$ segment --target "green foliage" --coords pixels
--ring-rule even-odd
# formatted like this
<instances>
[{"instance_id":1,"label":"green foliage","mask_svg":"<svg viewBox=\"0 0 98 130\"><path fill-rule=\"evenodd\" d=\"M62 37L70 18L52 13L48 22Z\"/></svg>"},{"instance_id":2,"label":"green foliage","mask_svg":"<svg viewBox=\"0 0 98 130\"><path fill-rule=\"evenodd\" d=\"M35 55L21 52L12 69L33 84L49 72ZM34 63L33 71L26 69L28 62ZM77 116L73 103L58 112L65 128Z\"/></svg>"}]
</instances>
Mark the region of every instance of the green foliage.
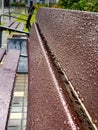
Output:
<instances>
[{"instance_id":1,"label":"green foliage","mask_svg":"<svg viewBox=\"0 0 98 130\"><path fill-rule=\"evenodd\" d=\"M39 4L39 3L35 4L34 5L35 9L38 10L40 5Z\"/></svg>"},{"instance_id":2,"label":"green foliage","mask_svg":"<svg viewBox=\"0 0 98 130\"><path fill-rule=\"evenodd\" d=\"M74 2L71 7L70 9L82 10L81 9L79 3L75 2Z\"/></svg>"},{"instance_id":3,"label":"green foliage","mask_svg":"<svg viewBox=\"0 0 98 130\"><path fill-rule=\"evenodd\" d=\"M17 6L17 2L13 2L9 5L13 6ZM25 3L19 3L18 6L23 7L25 7Z\"/></svg>"},{"instance_id":4,"label":"green foliage","mask_svg":"<svg viewBox=\"0 0 98 130\"><path fill-rule=\"evenodd\" d=\"M9 5L13 6L16 6L16 2L13 2Z\"/></svg>"},{"instance_id":5,"label":"green foliage","mask_svg":"<svg viewBox=\"0 0 98 130\"><path fill-rule=\"evenodd\" d=\"M80 10L84 10L85 6L87 2L87 0L80 0L78 3L80 7Z\"/></svg>"},{"instance_id":6,"label":"green foliage","mask_svg":"<svg viewBox=\"0 0 98 130\"><path fill-rule=\"evenodd\" d=\"M0 25L0 26L4 26L5 24L3 21Z\"/></svg>"},{"instance_id":7,"label":"green foliage","mask_svg":"<svg viewBox=\"0 0 98 130\"><path fill-rule=\"evenodd\" d=\"M87 11L91 11L98 12L98 0L59 0L58 5L60 7L70 9L83 10Z\"/></svg>"}]
</instances>

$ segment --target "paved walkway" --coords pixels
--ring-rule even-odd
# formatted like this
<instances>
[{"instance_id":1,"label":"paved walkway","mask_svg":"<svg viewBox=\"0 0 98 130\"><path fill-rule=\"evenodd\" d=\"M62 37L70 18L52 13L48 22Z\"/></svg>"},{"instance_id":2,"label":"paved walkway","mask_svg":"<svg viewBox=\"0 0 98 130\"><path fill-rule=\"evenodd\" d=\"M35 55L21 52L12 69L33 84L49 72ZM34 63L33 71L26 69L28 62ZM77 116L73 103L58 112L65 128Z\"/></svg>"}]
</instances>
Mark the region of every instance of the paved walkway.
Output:
<instances>
[{"instance_id":1,"label":"paved walkway","mask_svg":"<svg viewBox=\"0 0 98 130\"><path fill-rule=\"evenodd\" d=\"M13 97L11 106L9 119L8 124L8 126L7 130L24 130L26 129L26 125L27 111L27 97L28 81L28 75L26 74L18 74L16 77L16 81L15 83Z\"/></svg>"}]
</instances>

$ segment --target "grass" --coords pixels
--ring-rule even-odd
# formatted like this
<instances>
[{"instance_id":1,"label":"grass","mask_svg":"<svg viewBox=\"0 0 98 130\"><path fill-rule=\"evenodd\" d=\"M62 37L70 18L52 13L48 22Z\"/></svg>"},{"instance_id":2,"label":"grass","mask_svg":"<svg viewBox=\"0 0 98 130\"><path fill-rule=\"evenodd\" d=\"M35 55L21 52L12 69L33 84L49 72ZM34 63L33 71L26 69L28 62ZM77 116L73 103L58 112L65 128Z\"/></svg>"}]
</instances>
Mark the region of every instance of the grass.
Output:
<instances>
[{"instance_id":1,"label":"grass","mask_svg":"<svg viewBox=\"0 0 98 130\"><path fill-rule=\"evenodd\" d=\"M36 18L37 10L34 10L34 12L30 21L31 25L35 22L36 22ZM23 15L25 14L21 14L17 17L20 18L22 18L27 20L28 18L28 14ZM26 21L18 19L16 19L16 21L25 23L25 25L26 25ZM24 31L28 31L28 28L27 30L26 26L24 26Z\"/></svg>"},{"instance_id":2,"label":"grass","mask_svg":"<svg viewBox=\"0 0 98 130\"><path fill-rule=\"evenodd\" d=\"M0 25L0 26L4 26L5 23L3 21Z\"/></svg>"},{"instance_id":3,"label":"grass","mask_svg":"<svg viewBox=\"0 0 98 130\"><path fill-rule=\"evenodd\" d=\"M25 19L26 20L16 19L15 21L21 22L25 24L24 29L24 31L28 32L28 29L26 27L26 21L28 18L28 13L26 14L19 14L18 16L15 14L11 15L14 16L15 16L19 18ZM35 22L36 22L36 19L37 9L35 9L31 19L30 21L31 25ZM6 23L2 22L1 25L2 26Z\"/></svg>"}]
</instances>

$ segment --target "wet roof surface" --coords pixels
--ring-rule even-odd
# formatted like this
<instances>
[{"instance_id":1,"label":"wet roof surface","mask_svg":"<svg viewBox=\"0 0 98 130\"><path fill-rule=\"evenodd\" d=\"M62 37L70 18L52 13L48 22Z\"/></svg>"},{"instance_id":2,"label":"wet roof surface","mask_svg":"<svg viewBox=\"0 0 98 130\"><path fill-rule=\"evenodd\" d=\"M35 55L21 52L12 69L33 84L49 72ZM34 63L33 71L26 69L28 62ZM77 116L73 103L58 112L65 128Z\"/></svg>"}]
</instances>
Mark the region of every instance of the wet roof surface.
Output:
<instances>
[{"instance_id":1,"label":"wet roof surface","mask_svg":"<svg viewBox=\"0 0 98 130\"><path fill-rule=\"evenodd\" d=\"M83 130L81 127L80 123L75 112L74 111L72 106L70 106L70 102L71 103L66 93L63 93L62 88L62 84L56 78L53 70L52 65L48 58L47 54L42 44L39 40L38 35L36 31L36 26L33 26L31 30L31 33L29 41L33 41L28 43L29 57L29 77L28 104L28 110L27 125L27 129L30 130L38 130L36 129L45 130L61 130L65 129L70 130L79 130L77 129Z\"/></svg>"},{"instance_id":2,"label":"wet roof surface","mask_svg":"<svg viewBox=\"0 0 98 130\"><path fill-rule=\"evenodd\" d=\"M98 13L93 13L77 11L64 10L56 9L50 9L40 8L40 9L37 16L37 22L40 28L42 33L44 36L46 40L48 45L55 56L62 67L69 80L72 84L75 90L78 94L80 99L81 99L89 113L93 119L93 121L97 126L98 127L98 80Z\"/></svg>"}]
</instances>

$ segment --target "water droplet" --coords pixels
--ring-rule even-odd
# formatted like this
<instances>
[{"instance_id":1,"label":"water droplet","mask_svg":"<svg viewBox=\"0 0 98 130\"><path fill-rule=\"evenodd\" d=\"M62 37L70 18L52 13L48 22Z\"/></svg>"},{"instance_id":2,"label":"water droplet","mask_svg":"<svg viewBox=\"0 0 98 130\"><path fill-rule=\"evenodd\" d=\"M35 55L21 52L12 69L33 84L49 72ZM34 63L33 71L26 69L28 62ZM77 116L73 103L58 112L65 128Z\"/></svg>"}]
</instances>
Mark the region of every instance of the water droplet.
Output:
<instances>
[{"instance_id":1,"label":"water droplet","mask_svg":"<svg viewBox=\"0 0 98 130\"><path fill-rule=\"evenodd\" d=\"M93 42L96 38L94 37L92 38Z\"/></svg>"},{"instance_id":2,"label":"water droplet","mask_svg":"<svg viewBox=\"0 0 98 130\"><path fill-rule=\"evenodd\" d=\"M66 120L65 119L64 124L66 124Z\"/></svg>"},{"instance_id":3,"label":"water droplet","mask_svg":"<svg viewBox=\"0 0 98 130\"><path fill-rule=\"evenodd\" d=\"M94 67L97 68L97 65L95 63ZM93 65L92 68L93 70ZM93 71L94 73L94 70Z\"/></svg>"},{"instance_id":4,"label":"water droplet","mask_svg":"<svg viewBox=\"0 0 98 130\"><path fill-rule=\"evenodd\" d=\"M77 126L77 130L80 130L79 126L78 128Z\"/></svg>"},{"instance_id":5,"label":"water droplet","mask_svg":"<svg viewBox=\"0 0 98 130\"><path fill-rule=\"evenodd\" d=\"M83 24L86 25L86 23Z\"/></svg>"},{"instance_id":6,"label":"water droplet","mask_svg":"<svg viewBox=\"0 0 98 130\"><path fill-rule=\"evenodd\" d=\"M92 45L93 44L88 45L91 47ZM92 39L89 40L92 41Z\"/></svg>"},{"instance_id":7,"label":"water droplet","mask_svg":"<svg viewBox=\"0 0 98 130\"><path fill-rule=\"evenodd\" d=\"M94 72L93 68L91 71Z\"/></svg>"},{"instance_id":8,"label":"water droplet","mask_svg":"<svg viewBox=\"0 0 98 130\"><path fill-rule=\"evenodd\" d=\"M79 38L82 38L82 36L79 36Z\"/></svg>"},{"instance_id":9,"label":"water droplet","mask_svg":"<svg viewBox=\"0 0 98 130\"><path fill-rule=\"evenodd\" d=\"M83 47L85 47L85 44L83 44Z\"/></svg>"},{"instance_id":10,"label":"water droplet","mask_svg":"<svg viewBox=\"0 0 98 130\"><path fill-rule=\"evenodd\" d=\"M83 77L80 79L84 80L86 78Z\"/></svg>"},{"instance_id":11,"label":"water droplet","mask_svg":"<svg viewBox=\"0 0 98 130\"><path fill-rule=\"evenodd\" d=\"M93 121L96 123L97 123L97 120Z\"/></svg>"},{"instance_id":12,"label":"water droplet","mask_svg":"<svg viewBox=\"0 0 98 130\"><path fill-rule=\"evenodd\" d=\"M98 50L94 50L95 54L97 51Z\"/></svg>"},{"instance_id":13,"label":"water droplet","mask_svg":"<svg viewBox=\"0 0 98 130\"><path fill-rule=\"evenodd\" d=\"M77 118L73 117L74 120Z\"/></svg>"},{"instance_id":14,"label":"water droplet","mask_svg":"<svg viewBox=\"0 0 98 130\"><path fill-rule=\"evenodd\" d=\"M89 22L88 25L89 25L93 22Z\"/></svg>"},{"instance_id":15,"label":"water droplet","mask_svg":"<svg viewBox=\"0 0 98 130\"><path fill-rule=\"evenodd\" d=\"M92 77L92 74L88 75L91 77Z\"/></svg>"},{"instance_id":16,"label":"water droplet","mask_svg":"<svg viewBox=\"0 0 98 130\"><path fill-rule=\"evenodd\" d=\"M81 99L82 103L84 100L83 96Z\"/></svg>"},{"instance_id":17,"label":"water droplet","mask_svg":"<svg viewBox=\"0 0 98 130\"><path fill-rule=\"evenodd\" d=\"M81 62L81 65L83 65L83 62Z\"/></svg>"},{"instance_id":18,"label":"water droplet","mask_svg":"<svg viewBox=\"0 0 98 130\"><path fill-rule=\"evenodd\" d=\"M96 81L95 83L94 81L94 85L97 85Z\"/></svg>"}]
</instances>

